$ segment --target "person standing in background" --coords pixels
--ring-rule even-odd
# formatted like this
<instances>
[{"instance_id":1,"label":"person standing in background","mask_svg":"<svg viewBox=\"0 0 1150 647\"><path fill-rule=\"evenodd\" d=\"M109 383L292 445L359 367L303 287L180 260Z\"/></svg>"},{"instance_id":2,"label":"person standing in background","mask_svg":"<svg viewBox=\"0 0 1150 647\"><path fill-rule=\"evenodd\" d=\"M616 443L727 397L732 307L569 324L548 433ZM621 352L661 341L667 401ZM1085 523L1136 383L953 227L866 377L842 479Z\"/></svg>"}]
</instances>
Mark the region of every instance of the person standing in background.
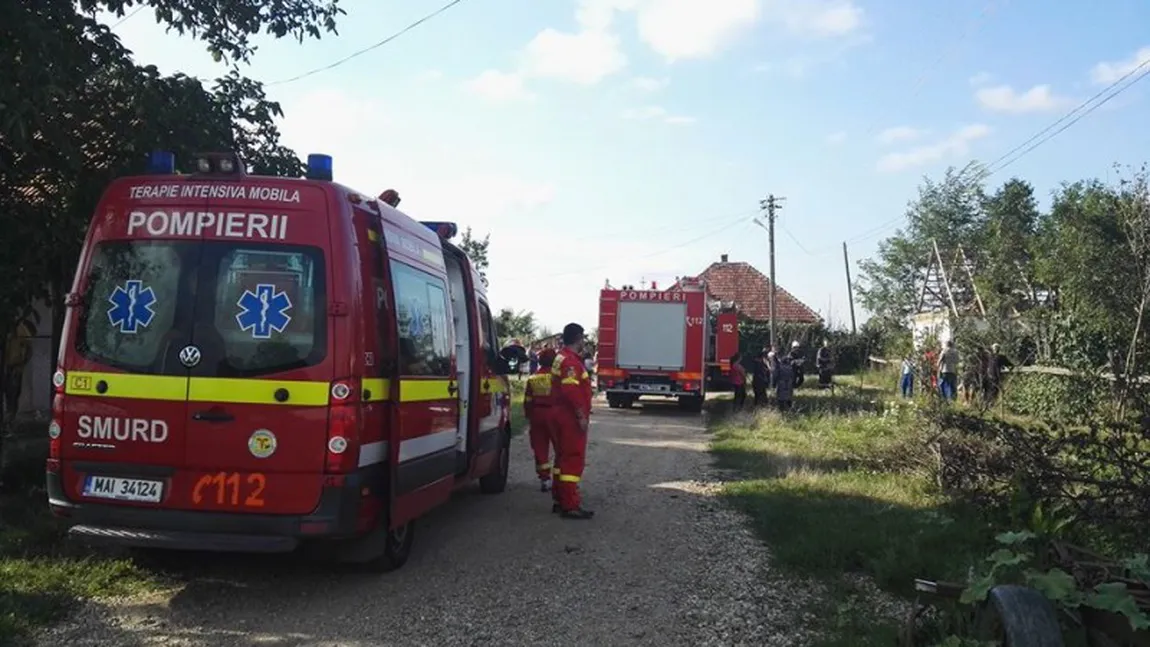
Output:
<instances>
[{"instance_id":1,"label":"person standing in background","mask_svg":"<svg viewBox=\"0 0 1150 647\"><path fill-rule=\"evenodd\" d=\"M784 412L790 410L792 406L792 402L796 379L793 366L793 361L788 357L785 356L781 358L776 358L776 369L774 374L777 404L780 411Z\"/></svg>"},{"instance_id":2,"label":"person standing in background","mask_svg":"<svg viewBox=\"0 0 1150 647\"><path fill-rule=\"evenodd\" d=\"M821 346L816 353L816 367L818 374L818 385L820 389L833 388L833 359L828 340L824 339Z\"/></svg>"},{"instance_id":3,"label":"person standing in background","mask_svg":"<svg viewBox=\"0 0 1150 647\"><path fill-rule=\"evenodd\" d=\"M742 364L742 356L741 352L737 352L729 359L730 367L730 380L734 391L733 410L737 412L744 408L746 399L746 383L747 373L746 369Z\"/></svg>"},{"instance_id":4,"label":"person standing in background","mask_svg":"<svg viewBox=\"0 0 1150 647\"><path fill-rule=\"evenodd\" d=\"M754 358L753 367L753 382L754 404L757 407L765 405L768 398L766 394L770 383L770 369L766 357L761 353Z\"/></svg>"},{"instance_id":5,"label":"person standing in background","mask_svg":"<svg viewBox=\"0 0 1150 647\"><path fill-rule=\"evenodd\" d=\"M938 361L939 383L940 393L944 399L952 401L957 398L957 375L960 358L953 339L947 341L945 349L941 354Z\"/></svg>"},{"instance_id":6,"label":"person standing in background","mask_svg":"<svg viewBox=\"0 0 1150 647\"><path fill-rule=\"evenodd\" d=\"M545 492L550 488L555 466L558 461L558 450L555 441L556 435L552 421L555 402L551 367L556 353L548 348L534 358L538 360L536 371L528 377L524 392L523 409L529 425L528 435L530 445L534 455L537 474L540 482L540 489ZM554 463L550 460L554 445L556 459Z\"/></svg>"},{"instance_id":7,"label":"person standing in background","mask_svg":"<svg viewBox=\"0 0 1150 647\"><path fill-rule=\"evenodd\" d=\"M592 404L592 389L589 375L584 365L581 352L584 342L584 328L576 323L571 323L563 328L562 338L563 346L552 363L552 380L555 403L552 420L559 437L559 472L554 487L557 500L552 509L566 519L584 520L593 518L594 513L583 508L580 486L585 465L586 453Z\"/></svg>"},{"instance_id":8,"label":"person standing in background","mask_svg":"<svg viewBox=\"0 0 1150 647\"><path fill-rule=\"evenodd\" d=\"M900 391L903 398L913 398L914 386L915 368L913 358L909 353L902 360L901 367Z\"/></svg>"}]
</instances>

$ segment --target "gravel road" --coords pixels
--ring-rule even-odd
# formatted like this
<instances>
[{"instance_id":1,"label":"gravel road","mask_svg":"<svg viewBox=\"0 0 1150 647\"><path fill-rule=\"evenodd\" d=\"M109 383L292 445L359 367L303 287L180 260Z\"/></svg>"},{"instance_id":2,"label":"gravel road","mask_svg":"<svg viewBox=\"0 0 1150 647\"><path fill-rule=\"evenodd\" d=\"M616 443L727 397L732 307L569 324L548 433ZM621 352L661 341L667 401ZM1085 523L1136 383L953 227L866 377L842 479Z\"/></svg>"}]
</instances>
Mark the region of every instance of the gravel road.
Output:
<instances>
[{"instance_id":1,"label":"gravel road","mask_svg":"<svg viewBox=\"0 0 1150 647\"><path fill-rule=\"evenodd\" d=\"M767 551L745 529L743 519L715 498L717 476L711 467L702 417L663 407L614 411L600 406L595 412L584 484L585 505L598 513L591 522L565 521L550 513L550 496L538 491L526 438L515 438L511 480L505 493L491 497L468 491L418 524L414 554L403 569L383 576L337 573L295 557L187 555L176 590L142 600L87 605L72 620L42 635L42 645L152 646L249 645L316 647L385 645L490 646L563 644L575 647L599 645L801 645L809 638L800 628L814 621L798 607L812 594L805 586L782 581L771 572Z\"/></svg>"}]
</instances>

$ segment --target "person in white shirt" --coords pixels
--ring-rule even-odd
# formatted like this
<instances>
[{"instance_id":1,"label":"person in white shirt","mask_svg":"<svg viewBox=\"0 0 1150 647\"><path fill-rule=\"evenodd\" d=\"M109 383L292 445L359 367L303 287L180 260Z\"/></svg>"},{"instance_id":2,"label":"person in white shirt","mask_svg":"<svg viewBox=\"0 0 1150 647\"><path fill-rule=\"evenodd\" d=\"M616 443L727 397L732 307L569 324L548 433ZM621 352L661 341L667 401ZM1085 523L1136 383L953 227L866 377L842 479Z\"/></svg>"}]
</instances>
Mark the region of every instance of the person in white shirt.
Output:
<instances>
[{"instance_id":1,"label":"person in white shirt","mask_svg":"<svg viewBox=\"0 0 1150 647\"><path fill-rule=\"evenodd\" d=\"M914 377L915 369L914 362L911 355L908 355L902 359L901 368L901 374L900 389L901 393L904 398L909 398L913 396L914 386Z\"/></svg>"}]
</instances>

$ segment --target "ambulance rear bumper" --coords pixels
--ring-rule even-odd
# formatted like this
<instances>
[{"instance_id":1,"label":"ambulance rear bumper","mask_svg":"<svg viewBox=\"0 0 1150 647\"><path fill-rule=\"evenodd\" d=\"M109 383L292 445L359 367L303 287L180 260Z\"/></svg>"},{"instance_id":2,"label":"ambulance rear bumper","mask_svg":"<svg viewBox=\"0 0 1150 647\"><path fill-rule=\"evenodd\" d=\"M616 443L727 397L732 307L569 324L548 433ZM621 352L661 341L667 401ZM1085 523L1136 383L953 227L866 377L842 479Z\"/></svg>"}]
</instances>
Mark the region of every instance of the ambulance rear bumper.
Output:
<instances>
[{"instance_id":1,"label":"ambulance rear bumper","mask_svg":"<svg viewBox=\"0 0 1150 647\"><path fill-rule=\"evenodd\" d=\"M53 513L70 523L69 536L87 543L133 547L205 551L282 553L294 551L303 540L355 536L361 488L369 476L362 472L347 476L343 487L324 487L317 507L307 515L269 515L190 511L74 502L66 497L59 474L47 473L48 502Z\"/></svg>"}]
</instances>

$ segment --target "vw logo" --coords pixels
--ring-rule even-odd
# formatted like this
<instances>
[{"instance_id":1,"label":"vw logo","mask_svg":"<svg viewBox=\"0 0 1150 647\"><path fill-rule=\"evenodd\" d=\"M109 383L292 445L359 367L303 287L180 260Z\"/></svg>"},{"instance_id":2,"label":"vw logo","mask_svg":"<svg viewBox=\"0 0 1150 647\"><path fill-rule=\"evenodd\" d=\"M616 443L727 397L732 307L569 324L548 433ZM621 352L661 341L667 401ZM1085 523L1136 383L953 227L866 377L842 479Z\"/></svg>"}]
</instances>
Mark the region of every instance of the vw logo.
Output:
<instances>
[{"instance_id":1,"label":"vw logo","mask_svg":"<svg viewBox=\"0 0 1150 647\"><path fill-rule=\"evenodd\" d=\"M186 368L191 368L199 364L201 360L201 353L199 348L193 345L187 345L179 353L179 360Z\"/></svg>"}]
</instances>

